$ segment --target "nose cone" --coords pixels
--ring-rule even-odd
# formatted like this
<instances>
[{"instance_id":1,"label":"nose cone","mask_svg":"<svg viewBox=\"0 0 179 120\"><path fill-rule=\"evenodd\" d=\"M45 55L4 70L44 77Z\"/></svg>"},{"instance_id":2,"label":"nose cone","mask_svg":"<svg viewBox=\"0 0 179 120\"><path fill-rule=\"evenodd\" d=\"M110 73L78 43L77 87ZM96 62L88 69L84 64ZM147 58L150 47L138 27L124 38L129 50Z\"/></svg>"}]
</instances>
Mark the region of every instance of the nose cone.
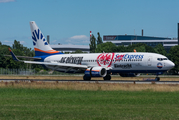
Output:
<instances>
[{"instance_id":1,"label":"nose cone","mask_svg":"<svg viewBox=\"0 0 179 120\"><path fill-rule=\"evenodd\" d=\"M170 69L172 69L175 65L172 61L168 61L168 63L167 67Z\"/></svg>"}]
</instances>

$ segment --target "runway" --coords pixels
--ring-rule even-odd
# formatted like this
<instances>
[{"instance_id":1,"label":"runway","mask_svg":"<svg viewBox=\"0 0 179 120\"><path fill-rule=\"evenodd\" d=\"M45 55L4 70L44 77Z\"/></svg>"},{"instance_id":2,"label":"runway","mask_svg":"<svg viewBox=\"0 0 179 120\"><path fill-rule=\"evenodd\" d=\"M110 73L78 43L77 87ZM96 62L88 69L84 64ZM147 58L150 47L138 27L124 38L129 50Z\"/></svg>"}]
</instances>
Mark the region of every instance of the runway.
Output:
<instances>
[{"instance_id":1,"label":"runway","mask_svg":"<svg viewBox=\"0 0 179 120\"><path fill-rule=\"evenodd\" d=\"M56 80L44 79L46 80L38 79L0 79L0 82L31 82L35 81L48 82L60 82L58 83L63 82L73 82L88 83L119 83L119 84L121 83L126 84L124 83L128 84L126 83L133 84L179 84L179 81L162 81L148 80L144 81L140 80L142 81L127 80L112 80L108 81L100 80L92 80L88 81L80 80Z\"/></svg>"}]
</instances>

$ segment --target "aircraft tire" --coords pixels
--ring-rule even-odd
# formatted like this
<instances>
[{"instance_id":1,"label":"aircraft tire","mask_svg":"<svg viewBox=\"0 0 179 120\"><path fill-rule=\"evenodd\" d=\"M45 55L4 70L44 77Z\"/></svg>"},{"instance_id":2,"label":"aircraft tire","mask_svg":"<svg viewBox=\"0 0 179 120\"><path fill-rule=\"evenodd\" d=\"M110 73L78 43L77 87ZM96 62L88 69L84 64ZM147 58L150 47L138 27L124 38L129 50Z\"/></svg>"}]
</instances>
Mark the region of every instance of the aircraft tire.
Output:
<instances>
[{"instance_id":1,"label":"aircraft tire","mask_svg":"<svg viewBox=\"0 0 179 120\"><path fill-rule=\"evenodd\" d=\"M110 80L111 80L111 76L108 74L104 77L103 78L105 81Z\"/></svg>"},{"instance_id":2,"label":"aircraft tire","mask_svg":"<svg viewBox=\"0 0 179 120\"><path fill-rule=\"evenodd\" d=\"M88 77L84 75L83 78L83 80L91 80L91 77Z\"/></svg>"},{"instance_id":3,"label":"aircraft tire","mask_svg":"<svg viewBox=\"0 0 179 120\"><path fill-rule=\"evenodd\" d=\"M160 78L158 77L154 78L158 81L160 81Z\"/></svg>"}]
</instances>

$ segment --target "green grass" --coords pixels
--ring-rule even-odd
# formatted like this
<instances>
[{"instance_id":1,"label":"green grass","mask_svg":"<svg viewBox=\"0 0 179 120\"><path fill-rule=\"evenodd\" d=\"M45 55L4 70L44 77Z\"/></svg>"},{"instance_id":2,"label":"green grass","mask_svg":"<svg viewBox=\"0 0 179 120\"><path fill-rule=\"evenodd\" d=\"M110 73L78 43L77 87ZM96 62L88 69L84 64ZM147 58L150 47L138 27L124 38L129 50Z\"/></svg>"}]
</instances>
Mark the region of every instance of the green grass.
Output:
<instances>
[{"instance_id":1,"label":"green grass","mask_svg":"<svg viewBox=\"0 0 179 120\"><path fill-rule=\"evenodd\" d=\"M151 120L156 119L156 120L161 119L179 119L179 92L164 92L142 91L133 92L127 91L79 91L52 89L38 89L16 88L0 88L0 120L7 119L22 119L26 120L31 119L71 119L69 120L76 119L74 120L83 119L109 119L113 120L115 119L119 120L130 119L147 119Z\"/></svg>"}]
</instances>

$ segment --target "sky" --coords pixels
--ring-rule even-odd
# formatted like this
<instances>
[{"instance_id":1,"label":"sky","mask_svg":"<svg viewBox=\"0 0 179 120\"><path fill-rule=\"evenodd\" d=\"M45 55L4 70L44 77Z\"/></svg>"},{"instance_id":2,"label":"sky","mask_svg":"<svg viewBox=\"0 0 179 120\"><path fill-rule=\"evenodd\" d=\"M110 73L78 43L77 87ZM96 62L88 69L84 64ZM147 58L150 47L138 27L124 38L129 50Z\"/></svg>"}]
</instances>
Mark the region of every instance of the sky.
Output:
<instances>
[{"instance_id":1,"label":"sky","mask_svg":"<svg viewBox=\"0 0 179 120\"><path fill-rule=\"evenodd\" d=\"M29 21L35 21L37 25L40 29L44 36L50 35L50 44L55 45L59 43L62 44L85 45L89 45L90 30L97 39L97 32L99 32L101 36L106 35L141 35L141 30L144 29L144 36L166 37L173 38L177 38L177 25L179 22L179 0L89 0L24 0L0 0L0 41L4 44L12 46L14 40L20 41L23 46L30 48L34 48L33 47L30 28Z\"/></svg>"}]
</instances>

